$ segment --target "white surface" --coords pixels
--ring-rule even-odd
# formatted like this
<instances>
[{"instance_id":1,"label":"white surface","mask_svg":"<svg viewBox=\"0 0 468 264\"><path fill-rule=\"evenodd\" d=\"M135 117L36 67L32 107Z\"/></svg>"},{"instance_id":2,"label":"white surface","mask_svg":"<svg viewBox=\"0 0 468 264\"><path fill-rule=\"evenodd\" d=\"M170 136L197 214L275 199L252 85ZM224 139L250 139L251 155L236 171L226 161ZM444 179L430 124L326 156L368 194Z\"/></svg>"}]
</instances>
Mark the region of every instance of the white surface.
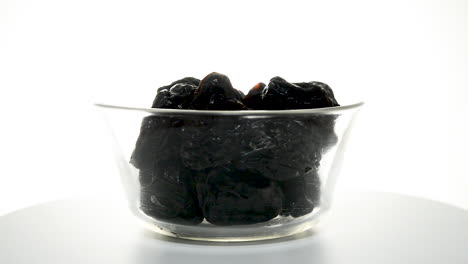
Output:
<instances>
[{"instance_id":1,"label":"white surface","mask_svg":"<svg viewBox=\"0 0 468 264\"><path fill-rule=\"evenodd\" d=\"M0 180L0 214L35 203L69 196L116 193L120 191L117 173L98 116L91 105L94 101L111 102L115 101L136 102L147 107L152 101L156 88L186 75L201 77L213 70L228 74L236 87L246 90L259 81L266 81L276 74L292 81L316 80L330 83L341 103L357 97L367 103L360 113L339 183L341 189L375 189L406 193L444 201L468 208L468 140L467 110L468 64L468 2L463 0L327 1L214 1L90 0L72 1L50 0L1 0L0 5L0 109L1 121L0 138L2 169Z\"/></svg>"},{"instance_id":2,"label":"white surface","mask_svg":"<svg viewBox=\"0 0 468 264\"><path fill-rule=\"evenodd\" d=\"M348 198L337 202L334 209L324 222L312 232L306 232L297 236L260 243L238 243L226 244L193 242L162 237L145 231L139 227L124 209L105 202L77 200L65 200L44 204L19 211L0 218L0 263L4 264L39 263L68 263L72 264L97 263L129 264L160 263L182 264L255 263L295 263L343 264L347 263L374 264L407 264L468 264L468 252L466 248L468 236L468 212L436 202L392 194L376 193L363 193L361 194L348 194Z\"/></svg>"}]
</instances>

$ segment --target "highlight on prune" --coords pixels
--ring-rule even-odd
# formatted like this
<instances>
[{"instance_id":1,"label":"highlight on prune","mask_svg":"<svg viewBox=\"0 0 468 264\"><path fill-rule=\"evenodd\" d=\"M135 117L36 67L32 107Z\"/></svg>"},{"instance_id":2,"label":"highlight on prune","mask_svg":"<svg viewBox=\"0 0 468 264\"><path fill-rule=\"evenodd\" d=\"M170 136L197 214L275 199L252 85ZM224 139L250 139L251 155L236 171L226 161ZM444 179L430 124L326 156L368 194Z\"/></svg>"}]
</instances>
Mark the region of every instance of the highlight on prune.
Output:
<instances>
[{"instance_id":1,"label":"highlight on prune","mask_svg":"<svg viewBox=\"0 0 468 264\"><path fill-rule=\"evenodd\" d=\"M262 102L262 97L263 91L266 86L265 84L260 82L256 84L253 88L249 90L248 94L243 98L243 101L244 105L251 109L259 109Z\"/></svg>"},{"instance_id":2,"label":"highlight on prune","mask_svg":"<svg viewBox=\"0 0 468 264\"><path fill-rule=\"evenodd\" d=\"M152 105L153 108L158 108L181 109L187 109L190 103L193 99L193 95L196 89L200 82L198 79L191 77L187 77L180 80L174 82L166 86L160 87Z\"/></svg>"}]
</instances>

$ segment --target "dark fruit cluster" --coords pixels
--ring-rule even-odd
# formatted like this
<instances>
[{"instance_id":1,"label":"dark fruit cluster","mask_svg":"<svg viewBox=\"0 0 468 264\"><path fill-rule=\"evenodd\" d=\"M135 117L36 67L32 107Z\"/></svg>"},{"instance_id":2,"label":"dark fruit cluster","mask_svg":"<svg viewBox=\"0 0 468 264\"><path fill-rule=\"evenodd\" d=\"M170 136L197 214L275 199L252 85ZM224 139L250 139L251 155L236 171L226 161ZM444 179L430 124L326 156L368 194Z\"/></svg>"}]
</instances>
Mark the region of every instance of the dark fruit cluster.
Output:
<instances>
[{"instance_id":1,"label":"dark fruit cluster","mask_svg":"<svg viewBox=\"0 0 468 264\"><path fill-rule=\"evenodd\" d=\"M140 192L140 209L147 215L163 221L179 224L198 224L204 220L216 225L236 225L253 224L268 221L278 216L300 217L309 213L320 204L320 182L318 171L323 152L337 142L334 130L335 117L331 115L300 115L271 117L267 118L220 115L172 115L157 114L145 117L140 128L140 134L130 161L139 170ZM185 78L160 88L153 103L153 108L211 110L276 110L317 108L339 106L330 87L321 82L290 83L279 77L272 78L268 85L261 83L254 86L247 95L234 88L227 76L213 72L200 81L194 78Z\"/></svg>"}]
</instances>

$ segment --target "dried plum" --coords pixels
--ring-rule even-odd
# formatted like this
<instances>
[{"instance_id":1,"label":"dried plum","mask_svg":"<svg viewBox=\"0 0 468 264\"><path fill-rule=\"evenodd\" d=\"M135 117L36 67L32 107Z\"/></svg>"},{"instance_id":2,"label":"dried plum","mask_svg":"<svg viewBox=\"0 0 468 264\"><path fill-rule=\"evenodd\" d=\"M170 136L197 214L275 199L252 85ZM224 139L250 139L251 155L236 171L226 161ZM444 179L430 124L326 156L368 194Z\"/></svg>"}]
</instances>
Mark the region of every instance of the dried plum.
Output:
<instances>
[{"instance_id":1,"label":"dried plum","mask_svg":"<svg viewBox=\"0 0 468 264\"><path fill-rule=\"evenodd\" d=\"M240 159L236 165L242 168L259 171L263 176L273 180L280 181L288 180L302 175L307 168L318 167L321 156L321 151L320 146L317 146L314 141L311 141L308 133L310 129L307 124L299 119L280 118L268 119L248 120L243 124L238 127L238 135L240 139L239 145L242 147Z\"/></svg>"},{"instance_id":2,"label":"dried plum","mask_svg":"<svg viewBox=\"0 0 468 264\"><path fill-rule=\"evenodd\" d=\"M296 85L302 88L309 90L310 93L311 91L311 96L313 95L318 96L314 98L323 98L327 101L327 107L338 106L340 105L338 103L331 88L326 84L321 82L313 81L312 82L308 82L294 83ZM316 108L314 107L308 107L311 108Z\"/></svg>"},{"instance_id":3,"label":"dried plum","mask_svg":"<svg viewBox=\"0 0 468 264\"><path fill-rule=\"evenodd\" d=\"M140 196L140 209L146 214L155 218L181 224L196 224L202 221L203 217L200 207L199 209L194 185L190 171L182 166L179 156L180 154L180 142L179 135L182 128L183 120L174 117L156 116L148 116L143 119L139 137L130 162L137 168L139 168Z\"/></svg>"},{"instance_id":4,"label":"dried plum","mask_svg":"<svg viewBox=\"0 0 468 264\"><path fill-rule=\"evenodd\" d=\"M315 120L298 118L244 119L236 117L202 117L189 120L185 118L180 153L183 164L188 168L195 170L201 170L209 168L234 165L240 169L257 171L267 178L278 181L288 180L302 175L307 168L315 168L319 166L322 151L337 138L329 131L316 126Z\"/></svg>"},{"instance_id":5,"label":"dried plum","mask_svg":"<svg viewBox=\"0 0 468 264\"><path fill-rule=\"evenodd\" d=\"M249 90L248 94L243 98L243 102L246 107L253 109L259 108L261 105L262 101L262 97L263 91L266 86L264 83L257 83L253 88Z\"/></svg>"},{"instance_id":6,"label":"dried plum","mask_svg":"<svg viewBox=\"0 0 468 264\"><path fill-rule=\"evenodd\" d=\"M199 224L203 219L203 215L198 203L197 197L195 191L191 173L187 170L176 164L157 164L153 170L140 170L140 182L141 186L140 193L140 209L147 215L155 218L161 220L169 221L178 224Z\"/></svg>"},{"instance_id":7,"label":"dried plum","mask_svg":"<svg viewBox=\"0 0 468 264\"><path fill-rule=\"evenodd\" d=\"M145 170L153 168L155 163L169 153L176 153L172 155L179 155L179 141L178 132L183 124L182 120L175 117L153 116L148 116L143 119L140 130L140 134L138 138L133 152L131 158L130 163L139 169Z\"/></svg>"},{"instance_id":8,"label":"dried plum","mask_svg":"<svg viewBox=\"0 0 468 264\"><path fill-rule=\"evenodd\" d=\"M281 212L282 206L282 194L277 184L265 178L260 174L253 172L231 168L217 168L209 170L198 178L197 183L197 189L200 205L207 221L216 225L238 225L253 224L268 221L276 217Z\"/></svg>"},{"instance_id":9,"label":"dried plum","mask_svg":"<svg viewBox=\"0 0 468 264\"><path fill-rule=\"evenodd\" d=\"M187 77L172 83L168 86L164 86L158 89L158 92L152 104L152 108L158 108L181 109L187 109L188 106L193 99L193 95L200 81L192 77Z\"/></svg>"},{"instance_id":10,"label":"dried plum","mask_svg":"<svg viewBox=\"0 0 468 264\"><path fill-rule=\"evenodd\" d=\"M286 216L299 217L307 214L312 212L314 208L318 206L320 201L320 180L315 170L311 168L307 173L300 177L295 178L288 181L284 181L279 183L284 196L283 203L283 208L281 212L281 216Z\"/></svg>"},{"instance_id":11,"label":"dried plum","mask_svg":"<svg viewBox=\"0 0 468 264\"><path fill-rule=\"evenodd\" d=\"M305 119L304 120L305 126L307 129L304 133L307 137L310 142L314 144L313 150L318 151L324 152L330 147L336 144L337 140L337 137L335 133L335 123L338 116L331 114L316 114Z\"/></svg>"},{"instance_id":12,"label":"dried plum","mask_svg":"<svg viewBox=\"0 0 468 264\"><path fill-rule=\"evenodd\" d=\"M199 85L194 94L194 98L189 107L192 109L203 110L243 110L248 108L242 103L243 94L232 86L231 82L227 76L219 73L211 73L201 80Z\"/></svg>"},{"instance_id":13,"label":"dried plum","mask_svg":"<svg viewBox=\"0 0 468 264\"><path fill-rule=\"evenodd\" d=\"M300 217L313 211L320 203L320 182L318 171L323 153L338 141L334 131L336 115L323 115L315 114L310 116L300 115L283 117L199 115L154 115L143 118L138 139L130 161L139 171L140 193L140 209L150 217L178 224L199 224L204 218L210 223L223 226L261 223L279 216ZM218 73L211 73L202 80L188 77L159 88L152 107L158 108L209 110L276 110L314 108L339 106L329 85L318 82L290 83L279 77L272 78L268 84L258 83L245 95L233 87L228 77Z\"/></svg>"},{"instance_id":14,"label":"dried plum","mask_svg":"<svg viewBox=\"0 0 468 264\"><path fill-rule=\"evenodd\" d=\"M257 94L256 97L255 103L248 103L249 107L253 109L275 110L296 109L321 108L326 107L339 106L330 88L325 84L318 82L300 83L292 84L280 77L273 77L266 87L262 90L262 94L259 96L256 91L251 91L253 94Z\"/></svg>"}]
</instances>

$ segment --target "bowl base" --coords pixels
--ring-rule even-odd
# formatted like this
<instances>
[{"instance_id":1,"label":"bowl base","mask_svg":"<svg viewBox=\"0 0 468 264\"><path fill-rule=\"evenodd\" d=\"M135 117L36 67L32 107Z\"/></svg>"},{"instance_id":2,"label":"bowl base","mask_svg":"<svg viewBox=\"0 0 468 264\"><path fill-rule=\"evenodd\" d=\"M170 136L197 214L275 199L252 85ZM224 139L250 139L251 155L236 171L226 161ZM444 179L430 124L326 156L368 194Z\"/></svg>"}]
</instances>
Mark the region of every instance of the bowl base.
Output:
<instances>
[{"instance_id":1,"label":"bowl base","mask_svg":"<svg viewBox=\"0 0 468 264\"><path fill-rule=\"evenodd\" d=\"M156 220L146 215L140 211L134 213L136 217L146 230L163 235L183 239L214 242L243 242L275 239L293 235L306 231L316 226L322 216L323 212L318 209L307 215L298 218L286 217L278 217L267 222L258 224L237 226L216 226L204 221L198 225L185 225L173 224L166 222Z\"/></svg>"}]
</instances>

